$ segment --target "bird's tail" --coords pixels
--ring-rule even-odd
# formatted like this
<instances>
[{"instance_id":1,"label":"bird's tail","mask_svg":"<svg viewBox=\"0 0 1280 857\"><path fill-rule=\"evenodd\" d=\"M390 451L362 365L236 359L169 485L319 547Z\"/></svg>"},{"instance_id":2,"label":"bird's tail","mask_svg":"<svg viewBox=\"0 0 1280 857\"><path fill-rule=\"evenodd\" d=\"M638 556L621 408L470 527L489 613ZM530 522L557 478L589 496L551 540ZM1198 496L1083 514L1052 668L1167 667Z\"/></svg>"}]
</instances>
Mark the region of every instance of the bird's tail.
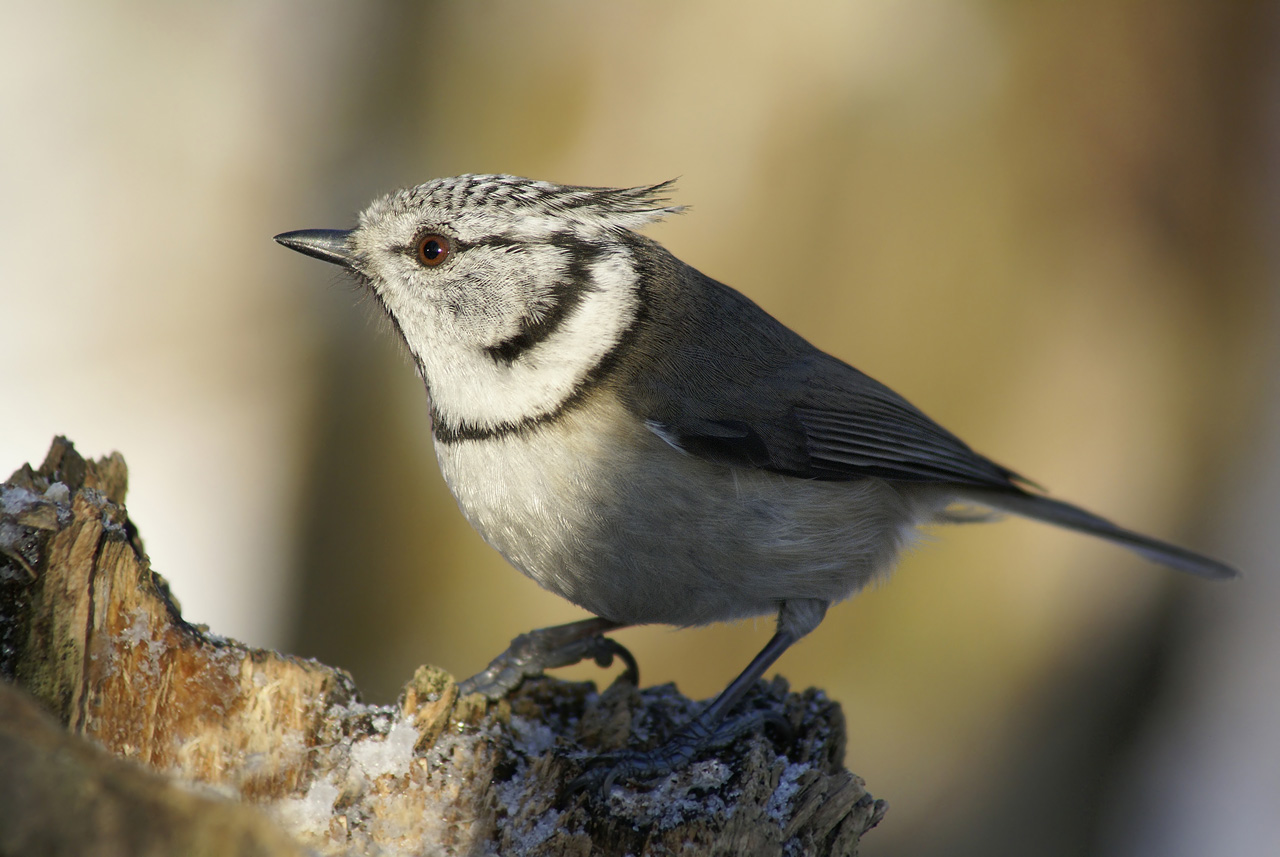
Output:
<instances>
[{"instance_id":1,"label":"bird's tail","mask_svg":"<svg viewBox=\"0 0 1280 857\"><path fill-rule=\"evenodd\" d=\"M1118 526L1103 518L1070 504L1043 496L1022 492L989 491L977 489L964 491L966 498L1000 511L1004 511L1106 539L1121 545L1154 562L1207 579L1223 580L1238 577L1240 572L1226 564L1194 552Z\"/></svg>"}]
</instances>

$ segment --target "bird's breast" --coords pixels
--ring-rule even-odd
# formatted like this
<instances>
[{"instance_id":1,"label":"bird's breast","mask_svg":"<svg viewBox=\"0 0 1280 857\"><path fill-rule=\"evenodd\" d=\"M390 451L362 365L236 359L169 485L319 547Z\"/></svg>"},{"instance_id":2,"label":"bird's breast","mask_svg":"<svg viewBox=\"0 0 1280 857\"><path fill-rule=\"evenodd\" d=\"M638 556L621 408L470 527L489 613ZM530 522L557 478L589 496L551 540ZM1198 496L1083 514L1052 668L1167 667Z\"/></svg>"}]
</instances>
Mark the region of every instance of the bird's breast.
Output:
<instances>
[{"instance_id":1,"label":"bird's breast","mask_svg":"<svg viewBox=\"0 0 1280 857\"><path fill-rule=\"evenodd\" d=\"M545 424L482 439L436 442L441 469L464 514L490 545L536 582L596 614L621 622L694 625L771 613L788 597L840 601L891 565L894 554L921 513L913 502L882 480L836 483L797 479L757 469L715 464L681 453L656 436L612 397L601 395Z\"/></svg>"}]
</instances>

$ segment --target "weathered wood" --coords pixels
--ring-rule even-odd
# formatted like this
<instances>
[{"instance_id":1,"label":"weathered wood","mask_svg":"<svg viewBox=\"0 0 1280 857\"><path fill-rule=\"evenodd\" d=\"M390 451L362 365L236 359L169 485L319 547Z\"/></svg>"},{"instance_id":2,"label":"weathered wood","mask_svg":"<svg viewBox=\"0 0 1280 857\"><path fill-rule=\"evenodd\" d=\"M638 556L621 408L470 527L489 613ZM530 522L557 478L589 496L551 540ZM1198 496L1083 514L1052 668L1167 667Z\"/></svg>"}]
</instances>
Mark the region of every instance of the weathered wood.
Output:
<instances>
[{"instance_id":1,"label":"weathered wood","mask_svg":"<svg viewBox=\"0 0 1280 857\"><path fill-rule=\"evenodd\" d=\"M562 790L592 754L661 737L695 708L671 686L640 690L619 681L600 694L592 686L540 678L498 703L458 695L453 677L432 667L420 667L395 706L364 706L347 674L319 663L244 646L185 623L163 579L153 572L123 505L128 476L121 456L86 462L60 437L39 470L23 466L0 491L0 675L31 695L73 734L96 741L117 759L63 734L46 752L74 755L77 764L45 782L48 756L21 756L23 730L34 729L18 701L1 708L0 759L0 781L0 849L44 832L79 832L101 844L118 835L120 848L96 853L154 853L132 838L137 822L174 794L173 823L155 825L147 834L174 853L197 853L182 843L212 843L216 833L189 804L197 798L230 814L217 854L289 854L294 842L323 854L659 854L849 854L886 811L843 766L844 728L840 708L817 691L791 695L782 679L759 685L751 704L770 707L791 724L791 734L752 736L648 789L616 788L606 800L590 794L567 799ZM74 812L56 796L79 780L116 815ZM264 826L263 814L293 838L267 846L243 831ZM222 801L191 794L189 783L225 796Z\"/></svg>"},{"instance_id":2,"label":"weathered wood","mask_svg":"<svg viewBox=\"0 0 1280 857\"><path fill-rule=\"evenodd\" d=\"M303 857L305 850L261 812L253 807L177 786L171 779L115 758L90 743L67 732L27 694L12 684L0 682L0 854L51 857L122 857L126 855L185 855L189 857L250 857Z\"/></svg>"}]
</instances>

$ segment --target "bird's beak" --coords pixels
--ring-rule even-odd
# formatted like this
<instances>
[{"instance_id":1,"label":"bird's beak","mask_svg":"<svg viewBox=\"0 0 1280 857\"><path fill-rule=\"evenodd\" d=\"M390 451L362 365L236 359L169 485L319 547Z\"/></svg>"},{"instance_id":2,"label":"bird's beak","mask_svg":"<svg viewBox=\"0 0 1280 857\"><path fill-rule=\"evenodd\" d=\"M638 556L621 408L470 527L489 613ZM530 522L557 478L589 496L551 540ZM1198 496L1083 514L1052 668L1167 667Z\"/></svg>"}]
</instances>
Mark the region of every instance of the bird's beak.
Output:
<instances>
[{"instance_id":1,"label":"bird's beak","mask_svg":"<svg viewBox=\"0 0 1280 857\"><path fill-rule=\"evenodd\" d=\"M320 229L308 229L282 233L274 236L274 240L284 246L306 255L348 268L354 268L355 255L349 241L352 231Z\"/></svg>"}]
</instances>

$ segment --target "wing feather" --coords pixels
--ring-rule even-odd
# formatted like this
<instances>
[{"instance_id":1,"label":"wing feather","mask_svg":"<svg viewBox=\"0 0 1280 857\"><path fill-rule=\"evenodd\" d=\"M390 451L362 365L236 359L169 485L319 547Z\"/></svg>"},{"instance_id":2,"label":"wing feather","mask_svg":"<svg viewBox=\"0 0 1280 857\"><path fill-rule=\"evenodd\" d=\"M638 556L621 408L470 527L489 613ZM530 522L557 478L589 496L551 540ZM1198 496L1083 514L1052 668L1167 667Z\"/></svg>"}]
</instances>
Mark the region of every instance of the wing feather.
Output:
<instances>
[{"instance_id":1,"label":"wing feather","mask_svg":"<svg viewBox=\"0 0 1280 857\"><path fill-rule=\"evenodd\" d=\"M637 247L651 252L650 265L675 267L667 277L651 277L645 299L655 305L638 340L625 391L633 411L664 441L690 455L733 466L760 468L803 478L843 481L869 477L1017 490L1017 475L980 455L883 384L809 344L741 295L673 259L651 244ZM657 288L672 282L684 284L678 291Z\"/></svg>"}]
</instances>

